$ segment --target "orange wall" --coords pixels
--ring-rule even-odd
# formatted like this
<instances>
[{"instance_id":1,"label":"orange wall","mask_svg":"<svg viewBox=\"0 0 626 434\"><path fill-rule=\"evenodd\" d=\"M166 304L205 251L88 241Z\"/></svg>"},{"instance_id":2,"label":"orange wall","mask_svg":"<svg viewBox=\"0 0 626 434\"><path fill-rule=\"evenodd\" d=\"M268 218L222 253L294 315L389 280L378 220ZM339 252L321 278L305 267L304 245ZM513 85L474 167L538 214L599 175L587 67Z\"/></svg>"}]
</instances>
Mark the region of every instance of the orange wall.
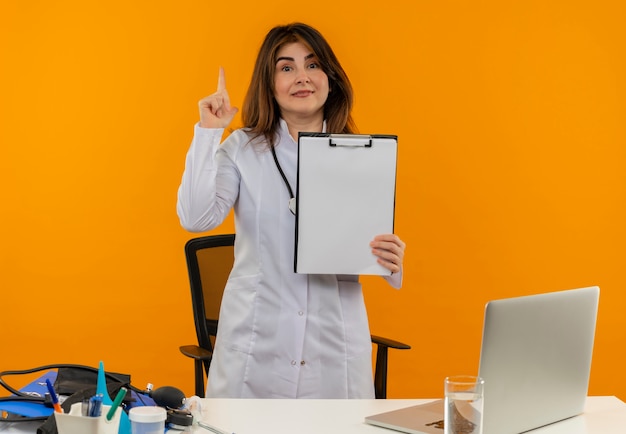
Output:
<instances>
[{"instance_id":1,"label":"orange wall","mask_svg":"<svg viewBox=\"0 0 626 434\"><path fill-rule=\"evenodd\" d=\"M9 0L0 5L0 183L2 194L0 266L2 351L0 371L60 362L96 364L102 359L108 369L131 373L135 384L176 385L192 395L192 362L178 353L178 345L195 342L183 249L184 242L192 236L179 227L175 211L176 192L197 112L197 100L215 89L218 66L225 66L232 101L240 107L261 38L275 24L301 20L318 27L329 39L353 81L357 96L355 117L363 132L400 135L396 228L408 244L404 290L392 291L375 278L365 278L372 332L409 342L413 350L391 354L390 397L439 397L443 376L477 370L484 303L490 299L599 284L602 292L590 393L626 396L626 382L621 375L625 350L626 154L626 8L623 1L466 1L343 2L321 0L309 5L290 1L222 3L196 0L136 2L33 1Z\"/></svg>"}]
</instances>

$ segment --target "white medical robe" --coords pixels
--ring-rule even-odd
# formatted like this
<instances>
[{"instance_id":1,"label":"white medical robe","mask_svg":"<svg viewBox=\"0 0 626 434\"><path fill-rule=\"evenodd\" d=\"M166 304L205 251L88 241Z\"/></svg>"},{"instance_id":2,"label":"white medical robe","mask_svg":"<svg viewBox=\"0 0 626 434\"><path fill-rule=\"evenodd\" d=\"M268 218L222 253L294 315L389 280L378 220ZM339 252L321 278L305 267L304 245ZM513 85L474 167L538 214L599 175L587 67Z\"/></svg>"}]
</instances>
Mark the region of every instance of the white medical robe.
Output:
<instances>
[{"instance_id":1,"label":"white medical robe","mask_svg":"<svg viewBox=\"0 0 626 434\"><path fill-rule=\"evenodd\" d=\"M177 210L182 226L192 232L206 231L219 226L234 206L236 231L235 262L223 295L216 346L210 370L207 388L207 397L249 398L374 398L371 355L372 348L367 315L358 276L306 275L294 273L294 236L295 218L288 208L289 193L268 149L251 144L245 130L236 130L220 145L223 129L204 129L196 125L194 137L186 159L185 171L179 188ZM278 159L295 193L297 162L297 144L289 134L285 122L281 121L280 136L276 146ZM386 278L393 287L401 287L401 274L395 274Z\"/></svg>"}]
</instances>

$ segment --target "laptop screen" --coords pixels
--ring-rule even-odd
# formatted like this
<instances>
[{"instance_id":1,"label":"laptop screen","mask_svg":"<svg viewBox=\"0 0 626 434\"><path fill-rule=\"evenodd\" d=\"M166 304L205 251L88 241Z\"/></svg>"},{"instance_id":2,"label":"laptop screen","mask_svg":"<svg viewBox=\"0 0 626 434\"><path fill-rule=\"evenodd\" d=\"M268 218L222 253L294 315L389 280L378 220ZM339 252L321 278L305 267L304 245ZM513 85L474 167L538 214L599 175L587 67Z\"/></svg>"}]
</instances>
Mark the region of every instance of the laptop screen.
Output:
<instances>
[{"instance_id":1,"label":"laptop screen","mask_svg":"<svg viewBox=\"0 0 626 434\"><path fill-rule=\"evenodd\" d=\"M494 301L488 303L485 310L479 374L485 381L484 414L484 434L496 434L519 433L577 415L582 413L587 394L593 349L599 293L599 287L584 288Z\"/></svg>"}]
</instances>

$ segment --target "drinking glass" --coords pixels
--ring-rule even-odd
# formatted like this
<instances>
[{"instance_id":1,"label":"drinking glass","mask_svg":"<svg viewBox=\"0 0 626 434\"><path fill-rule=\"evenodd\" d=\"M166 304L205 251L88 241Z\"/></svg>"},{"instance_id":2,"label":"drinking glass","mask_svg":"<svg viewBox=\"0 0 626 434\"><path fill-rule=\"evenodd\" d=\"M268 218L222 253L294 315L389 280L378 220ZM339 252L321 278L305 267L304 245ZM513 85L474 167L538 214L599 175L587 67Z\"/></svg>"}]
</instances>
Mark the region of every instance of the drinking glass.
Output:
<instances>
[{"instance_id":1,"label":"drinking glass","mask_svg":"<svg viewBox=\"0 0 626 434\"><path fill-rule=\"evenodd\" d=\"M445 378L444 432L444 434L482 434L484 381L481 377L463 375L465 376L453 376Z\"/></svg>"}]
</instances>

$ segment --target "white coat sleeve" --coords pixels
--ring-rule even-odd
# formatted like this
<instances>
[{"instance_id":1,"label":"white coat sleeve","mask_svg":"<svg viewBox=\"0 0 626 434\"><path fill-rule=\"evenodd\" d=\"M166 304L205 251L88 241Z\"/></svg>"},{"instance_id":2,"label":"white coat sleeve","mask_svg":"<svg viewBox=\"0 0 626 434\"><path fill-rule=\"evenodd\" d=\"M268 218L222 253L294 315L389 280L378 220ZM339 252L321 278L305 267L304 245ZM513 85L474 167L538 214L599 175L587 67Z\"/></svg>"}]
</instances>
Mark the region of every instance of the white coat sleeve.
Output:
<instances>
[{"instance_id":1,"label":"white coat sleeve","mask_svg":"<svg viewBox=\"0 0 626 434\"><path fill-rule=\"evenodd\" d=\"M225 220L238 195L239 183L239 174L237 169L225 152L220 152L220 143L224 129L211 129L201 128L197 123L194 129L194 136L186 157L185 168L178 191L177 212L182 227L191 232L202 232L215 228Z\"/></svg>"},{"instance_id":2,"label":"white coat sleeve","mask_svg":"<svg viewBox=\"0 0 626 434\"><path fill-rule=\"evenodd\" d=\"M402 287L402 283L403 271L402 268L399 272L391 274L390 276L383 276L385 280L389 283L389 285L396 289L400 289Z\"/></svg>"}]
</instances>

